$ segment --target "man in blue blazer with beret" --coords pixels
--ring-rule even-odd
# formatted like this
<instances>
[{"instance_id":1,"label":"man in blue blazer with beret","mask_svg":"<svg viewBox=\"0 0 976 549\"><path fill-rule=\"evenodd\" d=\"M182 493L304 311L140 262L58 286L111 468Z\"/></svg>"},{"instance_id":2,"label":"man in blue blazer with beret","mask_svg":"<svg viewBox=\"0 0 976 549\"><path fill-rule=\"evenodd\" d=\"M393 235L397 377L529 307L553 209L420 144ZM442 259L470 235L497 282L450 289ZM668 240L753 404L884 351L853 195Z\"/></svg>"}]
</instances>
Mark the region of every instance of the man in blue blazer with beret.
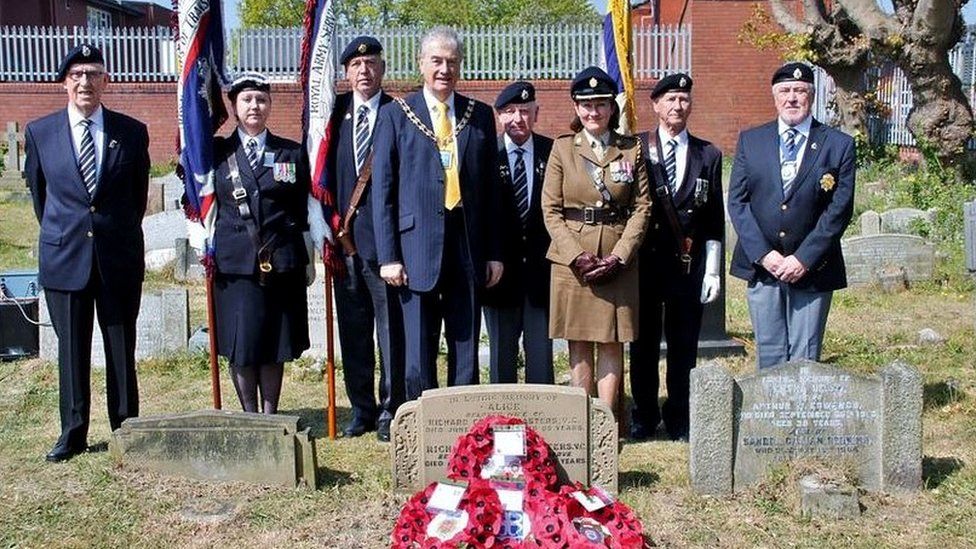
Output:
<instances>
[{"instance_id":1,"label":"man in blue blazer with beret","mask_svg":"<svg viewBox=\"0 0 976 549\"><path fill-rule=\"evenodd\" d=\"M406 368L405 383L407 400L418 398L424 389L437 387L436 364L442 320L447 344L448 385L478 384L478 346L480 327L479 292L499 282L503 269L500 242L497 152L494 117L490 107L455 92L463 54L461 42L454 30L438 26L427 33L421 42L420 68L424 81L423 90L381 108L374 143L372 207L380 275L388 284L403 288L401 294L406 340Z\"/></svg>"},{"instance_id":2,"label":"man in blue blazer with beret","mask_svg":"<svg viewBox=\"0 0 976 549\"><path fill-rule=\"evenodd\" d=\"M107 405L111 430L117 429L126 418L138 416L139 404L135 364L136 323L144 274L144 242L141 224L146 208L149 172L148 135L146 126L137 120L102 107L101 97L109 81L101 52L92 45L80 45L68 52L56 76L67 92L68 107L29 123L25 130L26 176L39 226L39 283L43 288L53 327L58 337L59 385L61 436L46 458L49 462L62 462L87 449L90 403L91 341L95 311L105 344Z\"/></svg>"},{"instance_id":3,"label":"man in blue blazer with beret","mask_svg":"<svg viewBox=\"0 0 976 549\"><path fill-rule=\"evenodd\" d=\"M855 147L851 137L814 119L810 113L815 94L813 70L803 63L788 63L775 72L772 79L772 95L778 114L777 120L741 133L737 144L728 197L729 214L738 236L731 267L731 274L748 282L747 297L756 341L758 368L765 368L798 359L819 360L825 328L833 291L846 287L846 273L840 240L852 216L855 179Z\"/></svg>"}]
</instances>

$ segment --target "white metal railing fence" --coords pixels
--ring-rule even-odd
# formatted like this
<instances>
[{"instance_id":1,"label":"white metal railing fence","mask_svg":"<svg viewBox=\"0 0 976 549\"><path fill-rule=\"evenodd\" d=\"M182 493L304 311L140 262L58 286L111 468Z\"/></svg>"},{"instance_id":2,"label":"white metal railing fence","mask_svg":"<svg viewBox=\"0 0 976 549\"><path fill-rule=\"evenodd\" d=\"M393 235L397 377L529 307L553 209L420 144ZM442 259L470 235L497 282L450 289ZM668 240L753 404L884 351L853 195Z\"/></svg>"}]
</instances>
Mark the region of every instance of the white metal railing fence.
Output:
<instances>
[{"instance_id":1,"label":"white metal railing fence","mask_svg":"<svg viewBox=\"0 0 976 549\"><path fill-rule=\"evenodd\" d=\"M115 81L172 81L177 79L175 48L172 31L166 27L146 28L119 28L92 30L83 27L0 27L0 81L52 81L62 56L74 45L85 42L97 44L104 52L108 69ZM493 80L518 78L537 79L568 79L585 66L599 63L602 34L600 24L580 25L546 25L522 27L473 27L458 29L467 51L463 69L465 79ZM291 80L297 78L302 34L299 28L238 29L228 40L227 66L230 74L248 70L263 72L275 80ZM635 76L639 79L659 78L670 71L691 72L691 27L660 26L635 29ZM336 31L334 63L346 43L362 33L376 36L384 45L388 80L408 80L419 78L416 59L421 38L426 29L419 27L392 27L376 29L345 28Z\"/></svg>"}]
</instances>

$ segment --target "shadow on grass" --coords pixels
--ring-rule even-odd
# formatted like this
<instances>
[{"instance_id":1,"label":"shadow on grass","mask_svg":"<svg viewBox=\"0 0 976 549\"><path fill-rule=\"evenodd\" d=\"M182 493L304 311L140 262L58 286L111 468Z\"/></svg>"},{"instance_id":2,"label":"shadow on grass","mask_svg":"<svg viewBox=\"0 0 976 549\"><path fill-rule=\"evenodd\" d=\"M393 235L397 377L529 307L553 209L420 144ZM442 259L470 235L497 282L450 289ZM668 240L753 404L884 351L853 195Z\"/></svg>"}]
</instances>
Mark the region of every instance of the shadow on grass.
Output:
<instances>
[{"instance_id":1,"label":"shadow on grass","mask_svg":"<svg viewBox=\"0 0 976 549\"><path fill-rule=\"evenodd\" d=\"M960 459L953 457L940 457L924 456L922 462L922 481L926 489L933 489L938 487L949 477L964 467L965 463Z\"/></svg>"},{"instance_id":2,"label":"shadow on grass","mask_svg":"<svg viewBox=\"0 0 976 549\"><path fill-rule=\"evenodd\" d=\"M330 469L324 466L320 465L316 469L316 489L320 490L324 488L340 487L355 483L351 473Z\"/></svg>"},{"instance_id":3,"label":"shadow on grass","mask_svg":"<svg viewBox=\"0 0 976 549\"><path fill-rule=\"evenodd\" d=\"M656 472L640 471L620 471L618 479L618 483L621 490L625 488L636 488L652 486L660 481L660 477Z\"/></svg>"},{"instance_id":4,"label":"shadow on grass","mask_svg":"<svg viewBox=\"0 0 976 549\"><path fill-rule=\"evenodd\" d=\"M328 438L328 432L326 423L327 417L327 409L324 407L320 408L302 408L290 410L279 410L279 414L284 415L291 415L300 417L302 426L309 428L310 436L317 439L324 438ZM351 407L336 407L336 424L337 436L341 436L342 427L344 423L350 420L352 416Z\"/></svg>"},{"instance_id":5,"label":"shadow on grass","mask_svg":"<svg viewBox=\"0 0 976 549\"><path fill-rule=\"evenodd\" d=\"M958 382L954 380L949 380L932 383L926 383L923 388L923 409L928 410L938 408L956 402L963 400L966 396L964 390L958 386Z\"/></svg>"}]
</instances>

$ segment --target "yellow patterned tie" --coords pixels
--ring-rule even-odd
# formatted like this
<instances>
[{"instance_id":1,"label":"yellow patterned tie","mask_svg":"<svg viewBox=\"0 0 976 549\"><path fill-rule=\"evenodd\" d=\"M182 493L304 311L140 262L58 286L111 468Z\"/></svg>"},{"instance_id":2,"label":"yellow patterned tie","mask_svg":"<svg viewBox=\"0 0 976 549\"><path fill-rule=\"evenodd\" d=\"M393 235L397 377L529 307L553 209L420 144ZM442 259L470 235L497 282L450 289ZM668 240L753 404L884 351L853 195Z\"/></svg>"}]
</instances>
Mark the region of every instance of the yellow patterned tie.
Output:
<instances>
[{"instance_id":1,"label":"yellow patterned tie","mask_svg":"<svg viewBox=\"0 0 976 549\"><path fill-rule=\"evenodd\" d=\"M455 148L455 143L451 124L447 117L447 104L439 101L436 105L438 112L438 119L435 123L435 131L445 173L445 208L451 210L459 204L461 199L458 169ZM444 160L449 157L449 161Z\"/></svg>"}]
</instances>

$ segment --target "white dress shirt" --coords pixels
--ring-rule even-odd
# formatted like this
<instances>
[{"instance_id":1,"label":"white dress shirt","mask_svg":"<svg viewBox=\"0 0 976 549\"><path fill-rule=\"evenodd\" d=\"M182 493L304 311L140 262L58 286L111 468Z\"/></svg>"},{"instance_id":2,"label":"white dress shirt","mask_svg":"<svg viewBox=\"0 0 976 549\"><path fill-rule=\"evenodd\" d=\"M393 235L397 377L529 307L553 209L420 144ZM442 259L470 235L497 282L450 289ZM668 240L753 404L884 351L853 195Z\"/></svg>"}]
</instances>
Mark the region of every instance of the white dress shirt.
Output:
<instances>
[{"instance_id":1,"label":"white dress shirt","mask_svg":"<svg viewBox=\"0 0 976 549\"><path fill-rule=\"evenodd\" d=\"M803 156L807 147L812 121L812 114L795 126L791 126L803 137L803 141L798 149L796 159L796 163L797 171L802 164ZM785 143L786 134L787 130L791 127L778 117L778 130L779 140L777 144L781 165L783 160L783 143Z\"/></svg>"},{"instance_id":2,"label":"white dress shirt","mask_svg":"<svg viewBox=\"0 0 976 549\"><path fill-rule=\"evenodd\" d=\"M688 132L686 128L673 137L662 127L658 126L658 132L663 154L662 161L667 157L668 151L668 141L674 139L677 143L675 150L675 194L679 191L684 181L687 167L688 153Z\"/></svg>"},{"instance_id":3,"label":"white dress shirt","mask_svg":"<svg viewBox=\"0 0 976 549\"><path fill-rule=\"evenodd\" d=\"M510 169L511 179L514 184L515 177L515 164L518 157L515 150L520 147L524 150L522 157L526 171L528 202L528 207L531 207L534 183L534 140L532 136L527 139L525 143L520 146L514 143L508 134L504 134L504 141L507 153L508 163Z\"/></svg>"},{"instance_id":4,"label":"white dress shirt","mask_svg":"<svg viewBox=\"0 0 976 549\"><path fill-rule=\"evenodd\" d=\"M237 130L239 138L246 152L249 139L255 139L257 142L256 154L258 159L258 166L264 166L264 161L263 154L265 150L266 140L268 132L267 129L264 130L256 136L249 136L242 128L238 127Z\"/></svg>"},{"instance_id":5,"label":"white dress shirt","mask_svg":"<svg viewBox=\"0 0 976 549\"><path fill-rule=\"evenodd\" d=\"M98 106L88 119L92 122L89 127L89 131L92 135L95 152L95 182L100 181L101 169L105 151L105 138L104 113L102 107ZM69 104L67 109L76 161L80 156L81 146L84 130L84 126L81 122L85 117L73 104Z\"/></svg>"}]
</instances>

